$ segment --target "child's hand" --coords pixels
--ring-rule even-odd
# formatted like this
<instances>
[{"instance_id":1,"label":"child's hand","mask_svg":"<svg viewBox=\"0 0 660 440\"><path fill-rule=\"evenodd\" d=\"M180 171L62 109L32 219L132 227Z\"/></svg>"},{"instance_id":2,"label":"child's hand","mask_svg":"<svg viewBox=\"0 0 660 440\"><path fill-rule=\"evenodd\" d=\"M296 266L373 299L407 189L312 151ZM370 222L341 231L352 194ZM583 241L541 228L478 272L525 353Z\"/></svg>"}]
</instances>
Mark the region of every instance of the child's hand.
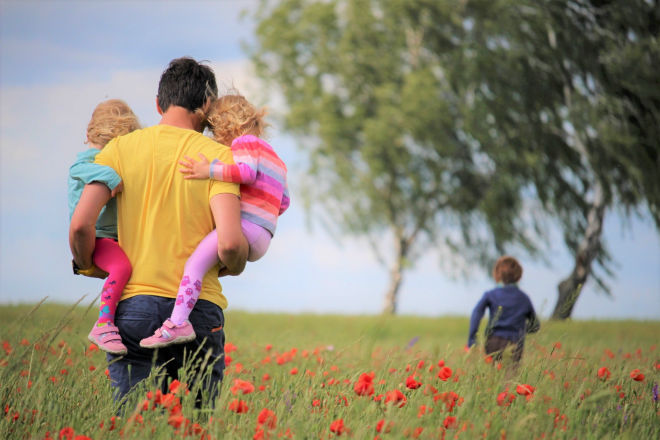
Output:
<instances>
[{"instance_id":1,"label":"child's hand","mask_svg":"<svg viewBox=\"0 0 660 440\"><path fill-rule=\"evenodd\" d=\"M178 170L185 175L184 178L187 179L209 179L209 172L210 164L206 157L199 152L200 162L198 162L188 156L184 156L186 161L182 160L179 162L184 168Z\"/></svg>"}]
</instances>

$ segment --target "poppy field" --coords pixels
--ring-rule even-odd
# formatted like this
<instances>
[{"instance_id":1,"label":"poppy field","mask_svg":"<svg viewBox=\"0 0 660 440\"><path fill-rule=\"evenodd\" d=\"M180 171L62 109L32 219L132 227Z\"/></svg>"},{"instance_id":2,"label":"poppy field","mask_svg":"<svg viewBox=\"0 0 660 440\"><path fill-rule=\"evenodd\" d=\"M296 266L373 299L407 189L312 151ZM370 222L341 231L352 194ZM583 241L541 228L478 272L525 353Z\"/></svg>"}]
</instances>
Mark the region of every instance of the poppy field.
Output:
<instances>
[{"instance_id":1,"label":"poppy field","mask_svg":"<svg viewBox=\"0 0 660 440\"><path fill-rule=\"evenodd\" d=\"M528 337L521 365L515 369L506 353L501 362L484 355L482 348L465 349L469 319L461 317L405 317L255 314L226 310L226 370L221 392L214 408L195 409L193 394L186 383L186 371L162 393L158 388L158 373L131 393L120 411L112 397L105 356L85 338L95 318L95 307L42 304L38 306L0 306L0 399L3 411L0 426L0 438L15 439L280 439L540 439L660 439L660 407L657 396L660 379L660 322L612 321L543 322L539 333Z\"/></svg>"}]
</instances>

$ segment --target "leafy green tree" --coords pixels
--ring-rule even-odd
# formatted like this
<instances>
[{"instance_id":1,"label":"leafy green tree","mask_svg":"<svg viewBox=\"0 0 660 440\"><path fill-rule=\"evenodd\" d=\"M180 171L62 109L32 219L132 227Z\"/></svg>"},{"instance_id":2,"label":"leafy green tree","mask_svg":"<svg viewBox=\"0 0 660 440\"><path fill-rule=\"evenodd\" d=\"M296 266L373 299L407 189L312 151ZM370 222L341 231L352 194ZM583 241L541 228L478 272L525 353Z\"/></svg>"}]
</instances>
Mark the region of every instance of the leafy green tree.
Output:
<instances>
[{"instance_id":1,"label":"leafy green tree","mask_svg":"<svg viewBox=\"0 0 660 440\"><path fill-rule=\"evenodd\" d=\"M345 233L369 237L377 256L390 269L390 282L385 298L384 313L394 313L404 272L429 246L458 250L467 260L489 262L509 242L532 243L513 216L522 202L518 191L509 189L518 183L497 171L463 130L465 104L455 85L460 72L444 67L453 64L456 54L450 51L439 56L427 46L425 29L436 26L431 15L419 10L420 5L431 5L435 2L385 1L335 1L317 2L286 0L269 7L264 4L259 12L258 45L251 54L260 76L276 83L282 91L289 108L285 127L305 138L302 145L309 157L308 181L302 185L306 190L306 200L320 203L331 225ZM448 2L433 6L446 24L443 29L436 29L450 46L454 34L463 32L461 20Z\"/></svg>"},{"instance_id":2,"label":"leafy green tree","mask_svg":"<svg viewBox=\"0 0 660 440\"><path fill-rule=\"evenodd\" d=\"M319 200L333 224L343 232L370 236L381 256L384 232L392 236L391 281L384 310L393 313L403 270L420 254L422 246L445 244L452 253L488 267L493 257L512 244L534 255L542 243L547 223L531 207L556 221L577 261L571 275L559 284L559 298L553 317L569 317L582 285L590 276L607 292L603 276L592 270L595 263L609 275L609 256L600 239L605 211L619 208L624 214L639 213L645 205L659 223L658 90L654 68L658 63L658 2L639 0L632 2L572 0L476 0L471 2L382 0L324 1L287 0L271 8L264 6L259 13L258 46L251 55L262 77L273 80L282 90L289 108L287 128L305 137L304 147L310 158L308 200Z\"/></svg>"}]
</instances>

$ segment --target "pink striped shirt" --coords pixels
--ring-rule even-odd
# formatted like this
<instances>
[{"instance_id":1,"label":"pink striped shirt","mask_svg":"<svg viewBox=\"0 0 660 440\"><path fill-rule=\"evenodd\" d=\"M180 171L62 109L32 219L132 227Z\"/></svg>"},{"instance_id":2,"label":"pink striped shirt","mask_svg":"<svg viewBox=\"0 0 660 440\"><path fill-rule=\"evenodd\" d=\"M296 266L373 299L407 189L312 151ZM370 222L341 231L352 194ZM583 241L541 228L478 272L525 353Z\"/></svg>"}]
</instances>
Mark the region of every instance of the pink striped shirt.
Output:
<instances>
[{"instance_id":1,"label":"pink striped shirt","mask_svg":"<svg viewBox=\"0 0 660 440\"><path fill-rule=\"evenodd\" d=\"M274 235L278 217L289 207L290 201L286 179L287 168L270 145L258 137L251 135L244 135L237 138L232 142L231 148L236 165L227 165L215 158L210 165L210 178L227 182L240 184L241 200L241 217L266 229Z\"/></svg>"}]
</instances>

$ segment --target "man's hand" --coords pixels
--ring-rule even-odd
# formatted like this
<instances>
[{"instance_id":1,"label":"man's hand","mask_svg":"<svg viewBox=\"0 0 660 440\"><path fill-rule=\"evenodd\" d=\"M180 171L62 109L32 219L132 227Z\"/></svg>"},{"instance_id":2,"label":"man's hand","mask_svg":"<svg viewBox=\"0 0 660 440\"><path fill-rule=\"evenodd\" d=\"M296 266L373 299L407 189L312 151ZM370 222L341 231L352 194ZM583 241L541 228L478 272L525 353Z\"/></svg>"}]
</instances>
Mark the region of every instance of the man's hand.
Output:
<instances>
[{"instance_id":1,"label":"man's hand","mask_svg":"<svg viewBox=\"0 0 660 440\"><path fill-rule=\"evenodd\" d=\"M122 192L124 187L123 186L123 181L119 181L121 182L111 191L111 197L115 197L118 193Z\"/></svg>"},{"instance_id":2,"label":"man's hand","mask_svg":"<svg viewBox=\"0 0 660 440\"><path fill-rule=\"evenodd\" d=\"M233 271L232 271L226 266L221 262L220 263L220 268L218 272L218 278L224 277L227 276L236 276L241 274L243 270L238 271L237 269Z\"/></svg>"},{"instance_id":3,"label":"man's hand","mask_svg":"<svg viewBox=\"0 0 660 440\"><path fill-rule=\"evenodd\" d=\"M75 262L72 260L74 274L103 279L107 278L108 273L97 267L96 265L92 264L92 266L86 269L80 269Z\"/></svg>"},{"instance_id":4,"label":"man's hand","mask_svg":"<svg viewBox=\"0 0 660 440\"><path fill-rule=\"evenodd\" d=\"M183 174L185 179L208 179L210 175L210 164L206 157L199 152L200 162L198 162L188 156L184 156L186 161L182 160L178 162L185 168L178 170Z\"/></svg>"}]
</instances>

